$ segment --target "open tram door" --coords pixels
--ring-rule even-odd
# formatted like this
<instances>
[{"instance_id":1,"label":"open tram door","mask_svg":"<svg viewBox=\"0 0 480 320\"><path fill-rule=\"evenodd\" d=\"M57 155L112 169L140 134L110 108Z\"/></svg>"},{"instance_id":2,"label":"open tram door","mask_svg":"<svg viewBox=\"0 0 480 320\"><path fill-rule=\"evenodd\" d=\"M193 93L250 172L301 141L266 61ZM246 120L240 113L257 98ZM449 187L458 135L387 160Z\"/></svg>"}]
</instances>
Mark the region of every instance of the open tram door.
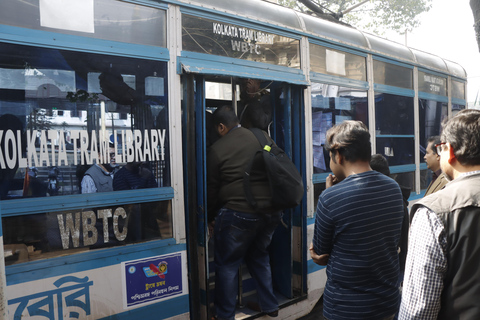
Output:
<instances>
[{"instance_id":1,"label":"open tram door","mask_svg":"<svg viewBox=\"0 0 480 320\"><path fill-rule=\"evenodd\" d=\"M207 220L206 156L209 145L215 142L216 138L209 125L209 116L217 107L227 104L233 105L240 120L248 98L260 99L271 107L272 120L268 128L269 134L282 149L292 158L300 172L304 172L304 135L303 104L302 97L303 87L276 81L239 78L185 73L182 77L183 91L183 130L186 197L186 217L187 225L191 305L191 313L200 314L200 319L210 319L213 314L215 279L213 255L213 239L209 242ZM271 264L274 288L280 306L290 304L294 299L303 297L306 293L306 269L305 264L306 240L304 203L294 209L284 210L283 219L275 231L270 248ZM246 307L248 301L256 301L255 285L246 268L243 264L239 271L238 302L236 318L248 318L258 313Z\"/></svg>"}]
</instances>

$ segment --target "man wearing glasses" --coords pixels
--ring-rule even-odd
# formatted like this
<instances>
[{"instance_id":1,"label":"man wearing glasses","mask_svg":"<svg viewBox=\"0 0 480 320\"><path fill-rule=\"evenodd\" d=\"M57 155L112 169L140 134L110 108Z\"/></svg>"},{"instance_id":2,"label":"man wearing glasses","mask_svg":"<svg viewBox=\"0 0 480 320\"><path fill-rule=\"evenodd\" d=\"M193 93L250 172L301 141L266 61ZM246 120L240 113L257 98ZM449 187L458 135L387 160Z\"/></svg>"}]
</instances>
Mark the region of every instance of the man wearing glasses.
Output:
<instances>
[{"instance_id":1,"label":"man wearing glasses","mask_svg":"<svg viewBox=\"0 0 480 320\"><path fill-rule=\"evenodd\" d=\"M435 146L441 142L439 136L431 136L427 141L427 145L426 152L424 158L428 169L430 169L433 173L432 181L430 183L425 193L425 196L429 195L437 191L442 189L448 182L446 175L442 171L440 167L440 156Z\"/></svg>"},{"instance_id":2,"label":"man wearing glasses","mask_svg":"<svg viewBox=\"0 0 480 320\"><path fill-rule=\"evenodd\" d=\"M441 137L442 142L436 145L437 151L441 158L440 163L442 170L452 181L446 185L444 189L424 198L413 206L411 212L415 214L411 226L406 268L399 319L480 319L480 269L478 265L480 260L480 110L463 110L445 124Z\"/></svg>"}]
</instances>

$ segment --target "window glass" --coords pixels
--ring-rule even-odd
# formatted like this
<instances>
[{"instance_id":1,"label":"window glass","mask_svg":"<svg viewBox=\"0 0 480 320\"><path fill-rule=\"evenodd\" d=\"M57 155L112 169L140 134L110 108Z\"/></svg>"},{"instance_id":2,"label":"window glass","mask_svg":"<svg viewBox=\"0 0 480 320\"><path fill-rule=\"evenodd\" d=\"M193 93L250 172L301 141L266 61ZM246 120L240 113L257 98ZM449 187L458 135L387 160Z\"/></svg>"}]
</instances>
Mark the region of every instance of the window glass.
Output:
<instances>
[{"instance_id":1,"label":"window glass","mask_svg":"<svg viewBox=\"0 0 480 320\"><path fill-rule=\"evenodd\" d=\"M415 163L414 154L414 114L413 97L407 97L389 94L377 93L375 97L376 152L385 156L388 161L390 166L396 165L411 164Z\"/></svg>"},{"instance_id":2,"label":"window glass","mask_svg":"<svg viewBox=\"0 0 480 320\"><path fill-rule=\"evenodd\" d=\"M142 6L126 2L113 0L61 1L50 2L35 0L11 0L2 2L0 13L0 20L3 24L27 28L102 39L139 44L166 47L166 12L160 9Z\"/></svg>"},{"instance_id":3,"label":"window glass","mask_svg":"<svg viewBox=\"0 0 480 320\"><path fill-rule=\"evenodd\" d=\"M182 40L183 50L221 56L260 62L300 69L299 44L299 40L294 39L258 30L254 26L250 27L244 27L229 23L194 17L187 15L182 15Z\"/></svg>"},{"instance_id":4,"label":"window glass","mask_svg":"<svg viewBox=\"0 0 480 320\"><path fill-rule=\"evenodd\" d=\"M356 80L366 81L366 61L365 57L329 48L314 44L310 44L310 60L311 70L315 72L345 77Z\"/></svg>"},{"instance_id":5,"label":"window glass","mask_svg":"<svg viewBox=\"0 0 480 320\"><path fill-rule=\"evenodd\" d=\"M154 202L127 204L119 206L106 207L60 212L52 212L40 213L24 216L6 217L2 218L5 259L7 265L70 254L108 247L129 244L153 239L172 238L171 217L171 201Z\"/></svg>"},{"instance_id":6,"label":"window glass","mask_svg":"<svg viewBox=\"0 0 480 320\"><path fill-rule=\"evenodd\" d=\"M375 60L373 61L374 75L374 82L380 84L410 89L413 89L413 71L412 69L397 65L388 63L381 61Z\"/></svg>"},{"instance_id":7,"label":"window glass","mask_svg":"<svg viewBox=\"0 0 480 320\"><path fill-rule=\"evenodd\" d=\"M168 123L166 63L127 58L21 46L1 43L0 86L0 118L3 137L1 142L2 158L0 164L3 173L1 200L28 197L67 195L87 192L81 184L86 170L96 163L115 173L114 177L120 177L112 181L114 190L170 186L168 147ZM125 168L135 170L147 176L139 180L124 174ZM93 188L104 191L112 191L107 187L88 183L88 193ZM34 181L39 181L38 189L30 190Z\"/></svg>"},{"instance_id":8,"label":"window glass","mask_svg":"<svg viewBox=\"0 0 480 320\"><path fill-rule=\"evenodd\" d=\"M428 186L432 179L432 171L428 169L424 170L420 170L420 189L423 190L427 189Z\"/></svg>"},{"instance_id":9,"label":"window glass","mask_svg":"<svg viewBox=\"0 0 480 320\"><path fill-rule=\"evenodd\" d=\"M376 121L376 135L414 135L414 105L413 97L406 97L397 95L381 93L375 93L375 109L376 113L375 117Z\"/></svg>"},{"instance_id":10,"label":"window glass","mask_svg":"<svg viewBox=\"0 0 480 320\"><path fill-rule=\"evenodd\" d=\"M465 83L463 82L457 81L452 79L451 84L452 82L452 88L451 93L453 98L462 99L464 100L465 98Z\"/></svg>"},{"instance_id":11,"label":"window glass","mask_svg":"<svg viewBox=\"0 0 480 320\"><path fill-rule=\"evenodd\" d=\"M359 120L368 125L368 110L367 91L327 84L316 83L312 83L312 128L314 173L330 172L329 163L329 155L324 149L326 131L334 125L339 124L346 120Z\"/></svg>"},{"instance_id":12,"label":"window glass","mask_svg":"<svg viewBox=\"0 0 480 320\"><path fill-rule=\"evenodd\" d=\"M452 116L457 115L455 114L462 110L466 108L465 105L456 104L452 104Z\"/></svg>"},{"instance_id":13,"label":"window glass","mask_svg":"<svg viewBox=\"0 0 480 320\"><path fill-rule=\"evenodd\" d=\"M402 187L410 189L411 191L415 190L415 183L414 179L415 175L415 172L408 172L404 173L401 173L391 174L391 177Z\"/></svg>"},{"instance_id":14,"label":"window glass","mask_svg":"<svg viewBox=\"0 0 480 320\"><path fill-rule=\"evenodd\" d=\"M420 135L420 162L423 162L426 150L428 138L440 135L441 131L441 124L444 119L448 116L448 105L449 104L432 100L423 99L419 99L419 113Z\"/></svg>"},{"instance_id":15,"label":"window glass","mask_svg":"<svg viewBox=\"0 0 480 320\"><path fill-rule=\"evenodd\" d=\"M170 178L167 90L167 63L163 62L16 45L2 43L0 48L0 199L11 208L13 202L21 206L26 202L49 196L49 204L55 204L67 195L75 195L81 209L65 213L47 212L41 207L46 199L38 199L38 211L34 202L28 202L34 214L17 216L11 212L6 216L2 214L4 241L10 255L22 255L26 252L30 258L45 257L57 250L73 252L117 244L122 244L171 236L171 206L169 201L159 202L127 203L126 190L167 187L171 185ZM91 208L81 193L96 193L104 192L106 201L117 198L117 207ZM118 242L106 241L100 237L108 232L112 238L116 218L124 227L125 238ZM59 248L58 243L68 237L73 244ZM12 261L24 261L23 257L15 256ZM115 215L121 206L123 211Z\"/></svg>"},{"instance_id":16,"label":"window glass","mask_svg":"<svg viewBox=\"0 0 480 320\"><path fill-rule=\"evenodd\" d=\"M447 95L447 80L446 78L420 71L418 73L418 83L419 91L445 96Z\"/></svg>"},{"instance_id":17,"label":"window glass","mask_svg":"<svg viewBox=\"0 0 480 320\"><path fill-rule=\"evenodd\" d=\"M415 163L414 141L414 137L408 137L404 138L400 137L377 137L376 142L376 152L385 156L390 166L398 165L413 164Z\"/></svg>"},{"instance_id":18,"label":"window glass","mask_svg":"<svg viewBox=\"0 0 480 320\"><path fill-rule=\"evenodd\" d=\"M320 194L326 189L326 183L324 182L322 183L314 184L314 207L316 211L316 208ZM315 217L315 212L314 215Z\"/></svg>"}]
</instances>

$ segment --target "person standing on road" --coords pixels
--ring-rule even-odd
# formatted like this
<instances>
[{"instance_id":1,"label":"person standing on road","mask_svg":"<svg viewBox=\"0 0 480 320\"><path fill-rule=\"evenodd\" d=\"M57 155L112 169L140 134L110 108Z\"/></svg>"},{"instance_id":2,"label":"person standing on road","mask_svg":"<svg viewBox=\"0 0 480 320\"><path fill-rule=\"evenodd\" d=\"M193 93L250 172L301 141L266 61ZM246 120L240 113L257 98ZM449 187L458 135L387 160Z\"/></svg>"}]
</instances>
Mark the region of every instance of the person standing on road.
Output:
<instances>
[{"instance_id":1,"label":"person standing on road","mask_svg":"<svg viewBox=\"0 0 480 320\"><path fill-rule=\"evenodd\" d=\"M415 214L411 226L406 268L399 319L452 319L463 320L480 319L480 270L479 266L480 256L480 110L463 110L445 124L441 136L441 142L436 145L442 171L452 180L441 190L424 198L413 206L411 212Z\"/></svg>"},{"instance_id":2,"label":"person standing on road","mask_svg":"<svg viewBox=\"0 0 480 320\"><path fill-rule=\"evenodd\" d=\"M427 196L437 191L442 189L449 181L444 173L443 174L440 165L440 156L437 152L435 145L441 142L439 136L432 136L427 140L427 144L426 153L424 157L428 169L430 169L433 173L432 181L430 183L424 195Z\"/></svg>"},{"instance_id":3,"label":"person standing on road","mask_svg":"<svg viewBox=\"0 0 480 320\"><path fill-rule=\"evenodd\" d=\"M369 163L371 155L370 135L366 126L360 121L346 121L327 130L325 148L331 154L330 167L334 175L329 175L326 182L327 188L319 197L316 213L314 235L310 253L314 262L321 265L327 265L327 280L324 296L324 317L329 320L352 319L364 319L373 320L393 319L398 309L399 301L399 261L397 249L400 237L404 212L402 196L399 186L394 180L376 171L371 170Z\"/></svg>"}]
</instances>

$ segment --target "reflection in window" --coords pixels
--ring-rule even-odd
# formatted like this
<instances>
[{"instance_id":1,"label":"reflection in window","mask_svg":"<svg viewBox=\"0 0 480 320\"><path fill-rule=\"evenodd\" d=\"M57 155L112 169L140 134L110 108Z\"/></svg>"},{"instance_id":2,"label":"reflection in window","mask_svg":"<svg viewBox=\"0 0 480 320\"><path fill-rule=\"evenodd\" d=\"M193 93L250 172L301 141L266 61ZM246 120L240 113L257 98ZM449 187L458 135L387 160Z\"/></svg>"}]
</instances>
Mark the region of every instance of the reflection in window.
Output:
<instances>
[{"instance_id":1,"label":"reflection in window","mask_svg":"<svg viewBox=\"0 0 480 320\"><path fill-rule=\"evenodd\" d=\"M373 61L374 73L374 82L380 84L399 87L409 89L413 89L413 70L409 68L404 67L394 64L387 63L382 61L375 60Z\"/></svg>"},{"instance_id":2,"label":"reflection in window","mask_svg":"<svg viewBox=\"0 0 480 320\"><path fill-rule=\"evenodd\" d=\"M402 189L409 189L410 191L415 190L415 183L414 179L415 175L415 172L408 172L404 173L398 173L389 175L399 184L399 185L403 187Z\"/></svg>"},{"instance_id":3,"label":"reflection in window","mask_svg":"<svg viewBox=\"0 0 480 320\"><path fill-rule=\"evenodd\" d=\"M70 23L70 16L64 13L70 8L62 8L62 4L68 6L69 2L58 2L50 6L42 6L43 1L35 0L11 0L2 2L2 10L0 10L0 20L3 24L38 30L51 31L67 34L123 42L166 47L166 11L155 8L148 7L122 1L108 0L93 0L93 8L89 8L87 0L81 4L75 20L81 17L83 23L75 24Z\"/></svg>"},{"instance_id":4,"label":"reflection in window","mask_svg":"<svg viewBox=\"0 0 480 320\"><path fill-rule=\"evenodd\" d=\"M312 83L312 129L314 173L329 172L329 155L325 152L324 147L326 131L334 125L339 124L346 120L359 120L368 125L368 104L366 91L333 85L316 83Z\"/></svg>"},{"instance_id":5,"label":"reflection in window","mask_svg":"<svg viewBox=\"0 0 480 320\"><path fill-rule=\"evenodd\" d=\"M183 50L221 56L260 62L299 69L300 67L300 57L299 52L300 42L299 40L259 30L228 23L190 16L184 14L182 17L182 40Z\"/></svg>"},{"instance_id":6,"label":"reflection in window","mask_svg":"<svg viewBox=\"0 0 480 320\"><path fill-rule=\"evenodd\" d=\"M66 195L84 193L82 182L86 175L89 181L88 192L102 192L111 191L116 172L129 170L130 188L170 186L168 139L168 114L166 88L166 63L118 57L5 44L1 44L0 73L0 118L3 135L1 142L2 157L0 164L2 170L1 185L1 200L28 197ZM147 170L153 176L154 184L143 183Z\"/></svg>"},{"instance_id":7,"label":"reflection in window","mask_svg":"<svg viewBox=\"0 0 480 320\"><path fill-rule=\"evenodd\" d=\"M448 113L448 105L449 104L432 100L423 99L419 99L419 114L420 136L420 162L422 162L426 151L427 141L431 136L435 136L440 135L441 131L441 125L443 120L447 117Z\"/></svg>"},{"instance_id":8,"label":"reflection in window","mask_svg":"<svg viewBox=\"0 0 480 320\"><path fill-rule=\"evenodd\" d=\"M452 88L451 93L453 98L461 99L464 100L465 98L465 82L463 82L457 81L452 79L451 84L452 82Z\"/></svg>"},{"instance_id":9,"label":"reflection in window","mask_svg":"<svg viewBox=\"0 0 480 320\"><path fill-rule=\"evenodd\" d=\"M5 259L7 265L59 256L72 253L85 252L95 249L135 243L155 239L164 239L172 237L171 220L171 201L162 201L137 204L127 204L119 206L61 212L53 212L41 213L23 216L6 217L2 218Z\"/></svg>"},{"instance_id":10,"label":"reflection in window","mask_svg":"<svg viewBox=\"0 0 480 320\"><path fill-rule=\"evenodd\" d=\"M414 111L413 98L389 94L378 93L375 95L376 147L377 153L384 155L387 159L390 166L394 165L415 164L414 153Z\"/></svg>"},{"instance_id":11,"label":"reflection in window","mask_svg":"<svg viewBox=\"0 0 480 320\"><path fill-rule=\"evenodd\" d=\"M171 202L150 200L145 196L142 203L126 203L122 196L128 194L125 190L170 187L169 137L168 132L167 62L163 62L24 46L2 43L0 47L0 184L1 200L11 208L17 204L21 206L28 202L32 207L31 214L18 215L10 209L2 218L6 258L8 264L39 259L104 247L172 237ZM104 191L106 199L118 199L116 207L90 208L84 196L73 197L82 208L66 212L47 212L35 198L51 196L49 203L53 208L61 196Z\"/></svg>"},{"instance_id":12,"label":"reflection in window","mask_svg":"<svg viewBox=\"0 0 480 320\"><path fill-rule=\"evenodd\" d=\"M324 47L314 44L310 44L310 62L311 70L318 73L327 74L345 77L356 80L362 81L366 81L366 61L365 57Z\"/></svg>"}]
</instances>

